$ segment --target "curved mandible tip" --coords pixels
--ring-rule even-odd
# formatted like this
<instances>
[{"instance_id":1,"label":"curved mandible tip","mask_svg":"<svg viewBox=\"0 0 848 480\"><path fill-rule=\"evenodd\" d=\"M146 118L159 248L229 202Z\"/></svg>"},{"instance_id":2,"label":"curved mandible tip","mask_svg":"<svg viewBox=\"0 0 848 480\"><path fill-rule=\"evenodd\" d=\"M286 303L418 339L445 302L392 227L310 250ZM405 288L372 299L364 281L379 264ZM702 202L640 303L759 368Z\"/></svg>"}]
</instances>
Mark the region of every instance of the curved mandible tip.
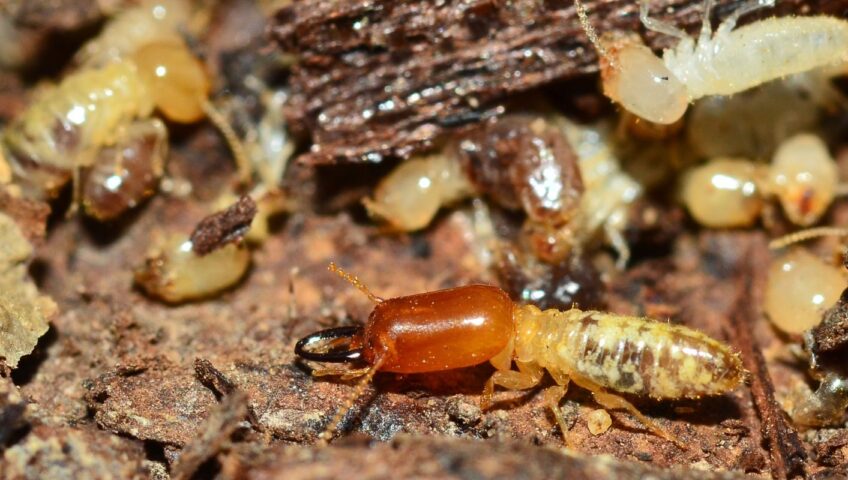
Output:
<instances>
[{"instance_id":1,"label":"curved mandible tip","mask_svg":"<svg viewBox=\"0 0 848 480\"><path fill-rule=\"evenodd\" d=\"M295 346L294 353L304 359L313 361L337 363L352 362L362 358L362 348L351 348L351 340L361 332L362 327L358 326L346 326L322 330L311 334L299 340ZM348 341L339 346L325 343L329 340L336 340L339 339L348 339ZM324 343L325 350L321 351L315 351L310 348L322 343Z\"/></svg>"}]
</instances>

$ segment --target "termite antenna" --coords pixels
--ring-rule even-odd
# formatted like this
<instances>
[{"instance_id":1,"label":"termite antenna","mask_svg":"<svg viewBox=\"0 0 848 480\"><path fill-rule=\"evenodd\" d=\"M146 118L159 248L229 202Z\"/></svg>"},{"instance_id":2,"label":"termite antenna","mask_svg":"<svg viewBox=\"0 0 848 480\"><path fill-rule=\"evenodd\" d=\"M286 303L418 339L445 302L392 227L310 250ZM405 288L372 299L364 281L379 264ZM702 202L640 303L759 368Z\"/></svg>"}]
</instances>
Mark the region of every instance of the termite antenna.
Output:
<instances>
[{"instance_id":1,"label":"termite antenna","mask_svg":"<svg viewBox=\"0 0 848 480\"><path fill-rule=\"evenodd\" d=\"M380 303L385 300L377 296L370 291L359 278L354 275L347 273L333 262L330 262L328 269L337 274L355 287L368 297L373 303Z\"/></svg>"},{"instance_id":2,"label":"termite antenna","mask_svg":"<svg viewBox=\"0 0 848 480\"><path fill-rule=\"evenodd\" d=\"M574 0L575 7L578 18L582 28L586 34L593 46L602 58L603 58L608 62L610 66L615 67L615 64L611 56L607 50L602 44L595 30L590 21L584 4L579 0Z\"/></svg>"},{"instance_id":3,"label":"termite antenna","mask_svg":"<svg viewBox=\"0 0 848 480\"><path fill-rule=\"evenodd\" d=\"M824 226L822 227L816 227L798 231L780 237L769 242L768 246L770 250L776 250L781 249L793 244L815 238L827 236L848 236L848 227L840 227Z\"/></svg>"},{"instance_id":4,"label":"termite antenna","mask_svg":"<svg viewBox=\"0 0 848 480\"><path fill-rule=\"evenodd\" d=\"M337 411L323 432L319 435L317 443L320 447L327 446L337 430L339 423L342 419L352 408L354 404L362 394L367 384L370 383L377 371L384 362L385 355L381 355L359 381L354 389Z\"/></svg>"},{"instance_id":5,"label":"termite antenna","mask_svg":"<svg viewBox=\"0 0 848 480\"><path fill-rule=\"evenodd\" d=\"M251 176L251 170L247 155L244 146L232 127L224 117L222 113L217 110L208 99L202 98L200 102L204 112L213 125L218 129L225 139L234 157L239 177L239 181L242 185L246 185L250 182Z\"/></svg>"}]
</instances>

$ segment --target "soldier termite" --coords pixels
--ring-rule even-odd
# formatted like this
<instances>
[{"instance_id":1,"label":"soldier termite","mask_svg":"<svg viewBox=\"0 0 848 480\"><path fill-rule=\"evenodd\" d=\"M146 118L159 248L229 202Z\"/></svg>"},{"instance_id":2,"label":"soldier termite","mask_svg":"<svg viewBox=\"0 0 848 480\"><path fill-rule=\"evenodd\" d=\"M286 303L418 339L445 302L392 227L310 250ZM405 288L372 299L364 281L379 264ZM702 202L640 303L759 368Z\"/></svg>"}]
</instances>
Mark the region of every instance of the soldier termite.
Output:
<instances>
[{"instance_id":1,"label":"soldier termite","mask_svg":"<svg viewBox=\"0 0 848 480\"><path fill-rule=\"evenodd\" d=\"M538 386L546 370L558 385L546 389L545 397L564 435L567 429L558 407L570 381L592 392L597 402L608 409L625 409L655 434L681 445L672 434L647 417L617 392L657 399L679 399L721 394L735 389L747 377L740 358L726 345L690 328L637 317L574 309L563 311L552 309L543 311L532 305L516 305L502 289L487 285L472 285L383 300L372 293L357 279L331 264L329 268L341 275L364 293L376 304L364 327L340 327L314 333L300 340L294 352L303 359L322 362L360 362L362 368L334 368L315 370L314 375L340 375L346 378L363 377L351 396L345 401L320 438L323 443L329 441L342 417L377 371L404 373L424 373L466 367L489 361L497 370L486 383L481 399L482 408L491 406L495 385L511 389L528 389ZM511 370L514 361L519 371Z\"/></svg>"},{"instance_id":2,"label":"soldier termite","mask_svg":"<svg viewBox=\"0 0 848 480\"><path fill-rule=\"evenodd\" d=\"M641 42L629 40L615 41L609 44L598 37L590 23L584 6L579 0L575 0L576 9L582 26L601 57L601 71L604 93L627 110L649 121L665 124L673 123L682 117L690 102L705 96L734 94L771 80L848 60L845 46L848 42L848 21L825 16L770 18L735 28L740 17L760 8L774 6L774 0L748 0L722 22L713 34L710 23L710 13L715 0L704 0L701 33L696 40L677 27L649 17L648 0L640 0L640 18L646 29L680 39L675 49L666 49L661 59Z\"/></svg>"},{"instance_id":3,"label":"soldier termite","mask_svg":"<svg viewBox=\"0 0 848 480\"><path fill-rule=\"evenodd\" d=\"M840 191L837 166L823 141L814 134L804 133L785 140L778 148L770 165L762 165L744 159L726 158L715 159L704 165L692 169L683 180L682 200L692 215L701 225L718 228L748 226L755 222L763 209L766 197L774 197L779 200L788 219L798 226L808 226L818 221Z\"/></svg>"},{"instance_id":4,"label":"soldier termite","mask_svg":"<svg viewBox=\"0 0 848 480\"><path fill-rule=\"evenodd\" d=\"M110 204L116 196L127 197L125 203L130 206L152 192L151 186L161 175L167 132L158 120L150 118L156 108L170 121L188 123L207 117L220 129L230 144L240 166L246 161L236 137L207 99L211 86L203 65L192 53L176 33L165 28L140 28L127 34L117 49L108 54L86 55L82 68L66 77L59 85L46 91L5 129L2 144L15 181L31 196L52 198L69 180L74 179L74 200L80 200L98 218L107 219L121 211ZM155 24L158 17L172 18L185 9L181 2L152 1L127 12L112 21L122 25L124 16L147 18ZM107 24L103 35L116 41L121 35ZM84 181L98 185L81 185L80 176L87 167L96 170ZM89 50L100 53L105 47L105 43ZM100 161L112 163L107 167L94 167ZM112 152L102 153L103 148L112 148ZM145 171L139 177L133 170ZM143 161L153 166L142 166Z\"/></svg>"}]
</instances>

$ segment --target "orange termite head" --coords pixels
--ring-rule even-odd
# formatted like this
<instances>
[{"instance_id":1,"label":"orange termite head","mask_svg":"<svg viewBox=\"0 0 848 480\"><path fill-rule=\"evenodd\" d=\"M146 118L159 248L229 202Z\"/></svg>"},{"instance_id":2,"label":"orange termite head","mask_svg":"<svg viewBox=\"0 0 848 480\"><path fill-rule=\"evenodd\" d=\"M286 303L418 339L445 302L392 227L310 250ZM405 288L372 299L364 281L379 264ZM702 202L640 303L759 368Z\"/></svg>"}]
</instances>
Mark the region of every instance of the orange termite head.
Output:
<instances>
[{"instance_id":1,"label":"orange termite head","mask_svg":"<svg viewBox=\"0 0 848 480\"><path fill-rule=\"evenodd\" d=\"M346 279L371 299L376 305L364 327L353 326L332 328L311 334L296 343L295 352L300 358L322 362L344 363L361 362L367 365L366 369L350 371L355 375L362 375L359 382L319 437L319 444L326 445L333 435L338 423L360 395L378 370L400 373L417 373L439 371L470 366L490 360L511 346L515 330L513 315L515 305L501 288L485 285L472 285L383 300L372 293L360 280L331 264L330 269Z\"/></svg>"},{"instance_id":2,"label":"orange termite head","mask_svg":"<svg viewBox=\"0 0 848 480\"><path fill-rule=\"evenodd\" d=\"M380 370L399 373L417 373L439 371L476 365L491 359L506 348L514 334L513 303L507 294L500 288L488 285L472 285L383 300L370 293L356 278L331 265L331 269L337 272L369 296L376 304L365 327L342 327L317 332L302 339L296 344L295 353L303 359L326 362L350 362L363 361L369 365L380 365Z\"/></svg>"},{"instance_id":3,"label":"orange termite head","mask_svg":"<svg viewBox=\"0 0 848 480\"><path fill-rule=\"evenodd\" d=\"M477 365L489 360L505 348L514 334L513 303L503 289L487 285L469 285L460 287L389 299L376 305L362 333L363 357L371 365L382 359L381 370L400 373L418 373L440 371Z\"/></svg>"}]
</instances>

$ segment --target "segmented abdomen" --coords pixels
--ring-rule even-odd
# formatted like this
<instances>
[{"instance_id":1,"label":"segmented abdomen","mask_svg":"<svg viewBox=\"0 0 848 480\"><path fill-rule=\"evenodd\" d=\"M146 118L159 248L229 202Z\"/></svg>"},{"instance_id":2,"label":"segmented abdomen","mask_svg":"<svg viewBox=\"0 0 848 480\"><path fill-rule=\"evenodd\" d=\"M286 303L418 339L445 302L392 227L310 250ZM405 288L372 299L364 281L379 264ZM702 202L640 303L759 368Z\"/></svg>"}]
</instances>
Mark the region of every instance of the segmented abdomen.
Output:
<instances>
[{"instance_id":1,"label":"segmented abdomen","mask_svg":"<svg viewBox=\"0 0 848 480\"><path fill-rule=\"evenodd\" d=\"M585 316L572 324L562 341L556 348L558 358L576 372L600 385L617 391L657 398L689 398L722 393L732 389L740 383L743 373L740 359L724 345L701 333L687 328L641 318L618 316L597 312L586 312Z\"/></svg>"},{"instance_id":2,"label":"segmented abdomen","mask_svg":"<svg viewBox=\"0 0 848 480\"><path fill-rule=\"evenodd\" d=\"M153 109L152 99L132 62L117 62L100 69L79 71L66 78L60 85L36 99L30 107L6 129L3 139L14 174L32 187L50 192L61 187L68 179L73 167L87 164L100 147L113 143L119 132L119 128L135 118L149 116Z\"/></svg>"},{"instance_id":3,"label":"segmented abdomen","mask_svg":"<svg viewBox=\"0 0 848 480\"><path fill-rule=\"evenodd\" d=\"M771 18L740 27L723 35L720 30L708 44L709 56L706 60L682 55L676 60L673 55L665 62L676 75L688 78L686 85L692 99L707 95L731 95L772 80L832 64L848 62L848 22L834 17L816 16L812 17L791 17ZM690 56L701 55L701 50L696 49ZM698 72L684 72L688 68Z\"/></svg>"},{"instance_id":4,"label":"segmented abdomen","mask_svg":"<svg viewBox=\"0 0 848 480\"><path fill-rule=\"evenodd\" d=\"M590 311L584 312L574 309L566 312L546 311L520 317L518 326L517 349L520 356L522 347L527 357L529 351L543 367L579 375L601 386L614 391L660 399L693 398L724 393L733 389L741 383L745 375L740 358L725 345L697 331L684 327L641 318ZM535 328L525 326L534 322L538 324ZM532 346L527 347L528 339ZM526 335L531 329L534 333Z\"/></svg>"}]
</instances>

